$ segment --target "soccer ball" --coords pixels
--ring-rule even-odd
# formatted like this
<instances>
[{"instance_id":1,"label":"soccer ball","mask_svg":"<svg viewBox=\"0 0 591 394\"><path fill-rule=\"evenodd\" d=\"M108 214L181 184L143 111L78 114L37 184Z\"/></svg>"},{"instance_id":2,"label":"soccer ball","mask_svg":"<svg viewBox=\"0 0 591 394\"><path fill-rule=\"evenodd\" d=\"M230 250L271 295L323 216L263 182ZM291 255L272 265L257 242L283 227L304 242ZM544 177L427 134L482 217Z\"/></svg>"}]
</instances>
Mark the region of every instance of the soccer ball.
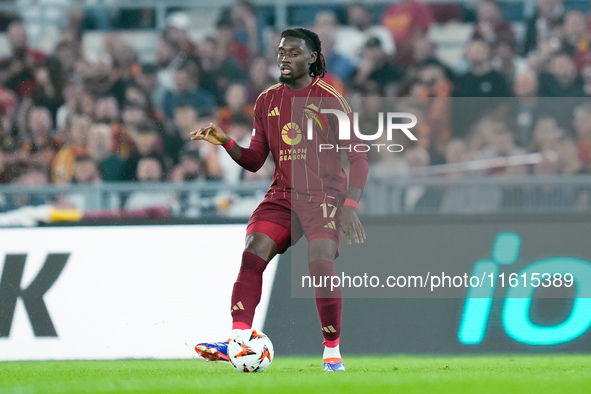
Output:
<instances>
[{"instance_id":1,"label":"soccer ball","mask_svg":"<svg viewBox=\"0 0 591 394\"><path fill-rule=\"evenodd\" d=\"M267 369L274 357L274 349L271 341L264 333L253 330L244 330L229 341L228 348L228 354L230 362L235 369L240 372L261 372Z\"/></svg>"}]
</instances>

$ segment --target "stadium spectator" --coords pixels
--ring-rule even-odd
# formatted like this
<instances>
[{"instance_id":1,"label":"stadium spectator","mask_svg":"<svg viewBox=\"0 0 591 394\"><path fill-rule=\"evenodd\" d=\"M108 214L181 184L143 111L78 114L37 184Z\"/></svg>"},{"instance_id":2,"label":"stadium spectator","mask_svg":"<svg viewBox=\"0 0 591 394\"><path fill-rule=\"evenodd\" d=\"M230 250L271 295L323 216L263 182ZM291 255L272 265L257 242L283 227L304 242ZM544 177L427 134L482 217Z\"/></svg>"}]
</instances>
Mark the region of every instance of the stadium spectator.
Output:
<instances>
[{"instance_id":1,"label":"stadium spectator","mask_svg":"<svg viewBox=\"0 0 591 394\"><path fill-rule=\"evenodd\" d=\"M565 136L559 140L555 147L555 150L558 155L558 170L560 174L571 175L579 174L583 172L583 165L577 154L577 146L574 140Z\"/></svg>"},{"instance_id":2,"label":"stadium spectator","mask_svg":"<svg viewBox=\"0 0 591 394\"><path fill-rule=\"evenodd\" d=\"M591 44L587 35L585 15L578 11L569 11L565 14L562 29L562 51L574 57L578 56L581 52L586 52Z\"/></svg>"},{"instance_id":3,"label":"stadium spectator","mask_svg":"<svg viewBox=\"0 0 591 394\"><path fill-rule=\"evenodd\" d=\"M177 11L168 15L167 20L167 27L164 33L169 39L176 43L182 52L188 55L193 56L197 55L197 45L192 40L189 35L189 30L191 22L189 17L186 12Z\"/></svg>"},{"instance_id":4,"label":"stadium spectator","mask_svg":"<svg viewBox=\"0 0 591 394\"><path fill-rule=\"evenodd\" d=\"M477 20L471 35L471 40L483 40L493 47L501 40L506 41L515 41L515 36L511 22L503 19L499 5L495 0L485 0L478 3Z\"/></svg>"},{"instance_id":5,"label":"stadium spectator","mask_svg":"<svg viewBox=\"0 0 591 394\"><path fill-rule=\"evenodd\" d=\"M523 54L526 55L536 49L536 48L540 42L548 41L552 34L554 29L561 26L563 21L565 11L562 0L538 0L537 5L537 12L527 22L526 35L523 47Z\"/></svg>"},{"instance_id":6,"label":"stadium spectator","mask_svg":"<svg viewBox=\"0 0 591 394\"><path fill-rule=\"evenodd\" d=\"M148 119L153 120L157 120L157 114L154 109L149 95L141 86L133 81L126 83L125 92L125 103L136 105L142 108L147 113Z\"/></svg>"},{"instance_id":7,"label":"stadium spectator","mask_svg":"<svg viewBox=\"0 0 591 394\"><path fill-rule=\"evenodd\" d=\"M399 148L395 146L390 149L395 152L391 152L383 148L379 150L375 149L369 151L368 154L372 175L381 178L390 178L394 176L401 176L407 174L408 170L406 161L403 153L399 149L403 149L407 139L399 134L393 134L393 141L387 141L387 133L384 132L375 142L377 144L384 144L384 146L398 144ZM372 95L364 97L359 110L359 129L369 132L377 130L379 121L376 117L377 114L386 110L392 103L377 95Z\"/></svg>"},{"instance_id":8,"label":"stadium spectator","mask_svg":"<svg viewBox=\"0 0 591 394\"><path fill-rule=\"evenodd\" d=\"M328 73L333 75L338 78L339 81L346 83L351 77L355 71L356 67L350 59L340 53L334 48L336 36L335 26L329 26L323 25L312 29L318 34L322 44L322 51L324 55ZM331 12L330 15L335 16Z\"/></svg>"},{"instance_id":9,"label":"stadium spectator","mask_svg":"<svg viewBox=\"0 0 591 394\"><path fill-rule=\"evenodd\" d=\"M473 40L468 45L466 56L470 64L470 68L468 72L458 78L455 85L454 96L459 97L510 97L511 93L506 80L502 74L492 68L491 61L491 51L489 45L485 42L481 40Z\"/></svg>"},{"instance_id":10,"label":"stadium spectator","mask_svg":"<svg viewBox=\"0 0 591 394\"><path fill-rule=\"evenodd\" d=\"M542 101L538 96L538 83L537 76L531 72L524 72L517 75L513 87L513 92L516 98L511 107L511 117L515 120L516 128L516 140L519 146L524 147L529 147L533 138L534 128L544 111Z\"/></svg>"},{"instance_id":11,"label":"stadium spectator","mask_svg":"<svg viewBox=\"0 0 591 394\"><path fill-rule=\"evenodd\" d=\"M101 177L99 169L96 161L92 157L85 155L76 157L73 175L72 182L76 184L95 184L100 183Z\"/></svg>"},{"instance_id":12,"label":"stadium spectator","mask_svg":"<svg viewBox=\"0 0 591 394\"><path fill-rule=\"evenodd\" d=\"M573 206L575 202L575 195L573 189L562 185L544 185L540 186L535 186L527 192L526 204L529 209L547 210L549 208L564 210ZM552 150L541 151L541 160L534 167L533 174L537 176L554 176L558 174L558 156L556 152Z\"/></svg>"},{"instance_id":13,"label":"stadium spectator","mask_svg":"<svg viewBox=\"0 0 591 394\"><path fill-rule=\"evenodd\" d=\"M201 127L199 112L189 103L180 101L175 109L173 122L169 123L165 130L163 137L163 146L164 152L168 157L172 158L173 162L177 163L180 158L180 151L192 149L194 145L190 140L189 133ZM201 114L207 114L207 111L202 111Z\"/></svg>"},{"instance_id":14,"label":"stadium spectator","mask_svg":"<svg viewBox=\"0 0 591 394\"><path fill-rule=\"evenodd\" d=\"M387 7L381 17L381 24L389 30L394 40L397 50L396 56L404 65L408 62L411 49L414 41L426 35L430 26L433 22L433 17L431 9L425 4L416 0L402 0Z\"/></svg>"},{"instance_id":15,"label":"stadium spectator","mask_svg":"<svg viewBox=\"0 0 591 394\"><path fill-rule=\"evenodd\" d=\"M164 173L163 172L163 166L160 160L156 157L148 156L144 157L138 162L136 176L137 180L141 182L158 182L163 180Z\"/></svg>"},{"instance_id":16,"label":"stadium spectator","mask_svg":"<svg viewBox=\"0 0 591 394\"><path fill-rule=\"evenodd\" d=\"M119 33L113 32L108 32L103 35L103 50L110 56L113 61L113 67L114 73L124 84L133 79L139 66L137 62L137 55L133 49L123 38Z\"/></svg>"},{"instance_id":17,"label":"stadium spectator","mask_svg":"<svg viewBox=\"0 0 591 394\"><path fill-rule=\"evenodd\" d=\"M176 182L184 182L207 178L206 166L200 156L198 148L190 147L187 149L182 149L179 155L178 164L171 170L170 180Z\"/></svg>"},{"instance_id":18,"label":"stadium spectator","mask_svg":"<svg viewBox=\"0 0 591 394\"><path fill-rule=\"evenodd\" d=\"M20 137L23 142L22 148L24 153L28 153L30 160L49 169L58 149L58 144L55 139L55 135L53 127L53 122L49 110L43 107L34 107L29 110L27 118L26 129L21 131Z\"/></svg>"},{"instance_id":19,"label":"stadium spectator","mask_svg":"<svg viewBox=\"0 0 591 394\"><path fill-rule=\"evenodd\" d=\"M73 80L68 80L65 84L62 90L62 96L65 102L57 109L56 116L56 129L59 135L61 134L65 128L67 123L71 117L77 114L80 114L82 110L81 105L80 96L82 95L83 87L81 84Z\"/></svg>"},{"instance_id":20,"label":"stadium spectator","mask_svg":"<svg viewBox=\"0 0 591 394\"><path fill-rule=\"evenodd\" d=\"M234 31L234 35L237 41L244 43L245 42L251 56L259 53L259 35L256 23L256 18L254 5L250 2L245 0L237 0L234 4L231 10L231 14Z\"/></svg>"},{"instance_id":21,"label":"stadium spectator","mask_svg":"<svg viewBox=\"0 0 591 394\"><path fill-rule=\"evenodd\" d=\"M491 65L493 69L501 73L505 78L510 86L514 84L515 78L518 73L528 69L524 60L518 57L517 52L516 41L501 39L496 42L492 49L492 54Z\"/></svg>"},{"instance_id":22,"label":"stadium spectator","mask_svg":"<svg viewBox=\"0 0 591 394\"><path fill-rule=\"evenodd\" d=\"M0 60L0 83L17 94L21 98L25 97L32 90L35 85L35 68L41 64L46 59L46 55L39 51L29 48L27 34L24 25L20 22L13 22L8 26L7 35L9 40L11 51L9 56Z\"/></svg>"},{"instance_id":23,"label":"stadium spectator","mask_svg":"<svg viewBox=\"0 0 591 394\"><path fill-rule=\"evenodd\" d=\"M49 179L47 167L40 163L30 163L20 162L11 170L13 178L12 184L20 186L24 186L32 188L49 184ZM5 209L7 211L13 210L25 206L36 206L45 204L49 202L49 197L43 193L37 192L33 191L13 194L8 197Z\"/></svg>"},{"instance_id":24,"label":"stadium spectator","mask_svg":"<svg viewBox=\"0 0 591 394\"><path fill-rule=\"evenodd\" d=\"M548 72L544 73L539 76L539 93L541 97L560 97L560 100L552 100L551 105L546 106L547 113L556 119L560 127L570 129L572 121L572 109L580 99L579 98L585 96L583 89L583 81L577 70L572 58L566 54L558 54L552 58L549 67Z\"/></svg>"},{"instance_id":25,"label":"stadium spectator","mask_svg":"<svg viewBox=\"0 0 591 394\"><path fill-rule=\"evenodd\" d=\"M452 103L450 99L453 92L453 83L446 77L445 69L436 63L426 63L423 67L419 69L418 77L413 83L409 95L421 99L424 105L424 120L430 131L428 137L421 140L427 145L420 145L430 150L432 157L433 164L439 164L441 158L442 158L445 147L451 137L451 107Z\"/></svg>"},{"instance_id":26,"label":"stadium spectator","mask_svg":"<svg viewBox=\"0 0 591 394\"><path fill-rule=\"evenodd\" d=\"M16 137L13 133L12 121L18 101L15 93L0 85L0 151L8 152L13 151L19 148L17 145Z\"/></svg>"},{"instance_id":27,"label":"stadium spectator","mask_svg":"<svg viewBox=\"0 0 591 394\"><path fill-rule=\"evenodd\" d=\"M157 74L157 80L159 85L165 90L172 90L175 86L175 81L174 76L175 72L185 58L185 54L181 52L181 49L178 43L165 35L161 35L156 48L156 61L158 69ZM156 106L159 103L155 102Z\"/></svg>"},{"instance_id":28,"label":"stadium spectator","mask_svg":"<svg viewBox=\"0 0 591 394\"><path fill-rule=\"evenodd\" d=\"M515 143L515 136L513 130L511 130L508 124L501 120L492 120L492 123L488 123L493 127L485 128L485 139L486 145L481 150L482 158L485 159L501 157L506 157L522 155L528 153L525 149L518 147ZM504 174L506 169L502 168L499 168L492 171L491 174L498 175Z\"/></svg>"},{"instance_id":29,"label":"stadium spectator","mask_svg":"<svg viewBox=\"0 0 591 394\"><path fill-rule=\"evenodd\" d=\"M183 149L179 154L179 162L172 170L169 179L170 181L179 183L196 181L196 180L208 178L208 176L205 164L200 155L199 150L194 147L190 147L187 149ZM208 210L202 208L208 208L213 211L213 203L210 198L202 198L203 194L198 191L183 191L174 193L172 205L178 208L178 212L180 212L186 217L198 217Z\"/></svg>"},{"instance_id":30,"label":"stadium spectator","mask_svg":"<svg viewBox=\"0 0 591 394\"><path fill-rule=\"evenodd\" d=\"M467 159L475 160L483 158L482 152L491 145L495 133L499 132L503 132L506 126L500 119L491 115L485 115L480 118L471 126L469 135L465 139L468 145L468 150L466 154Z\"/></svg>"},{"instance_id":31,"label":"stadium spectator","mask_svg":"<svg viewBox=\"0 0 591 394\"><path fill-rule=\"evenodd\" d=\"M265 50L263 56L265 56L268 61L269 67L269 73L273 78L274 81L277 81L280 77L280 72L276 66L277 60L277 49L279 45L280 39L280 31L272 28L266 32L266 45Z\"/></svg>"},{"instance_id":32,"label":"stadium spectator","mask_svg":"<svg viewBox=\"0 0 591 394\"><path fill-rule=\"evenodd\" d=\"M367 92L377 92L381 95L384 95L389 86L393 84L399 80L401 76L399 69L391 63L382 48L379 39L372 37L366 43L363 52L363 58L353 79L353 84L358 90Z\"/></svg>"},{"instance_id":33,"label":"stadium spectator","mask_svg":"<svg viewBox=\"0 0 591 394\"><path fill-rule=\"evenodd\" d=\"M141 87L144 91L149 93L151 103L157 113L156 117L160 117L164 115L157 112L162 112L164 97L166 93L166 89L158 81L157 66L153 64L145 64L140 67L140 71L136 74L134 79L136 84Z\"/></svg>"},{"instance_id":34,"label":"stadium spectator","mask_svg":"<svg viewBox=\"0 0 591 394\"><path fill-rule=\"evenodd\" d=\"M453 81L455 77L454 73L436 56L436 47L434 43L426 37L423 37L418 39L413 43L411 55L409 63L406 68L405 73L410 77L416 77L417 70L423 66L428 65L437 65L444 69L447 77L448 78Z\"/></svg>"},{"instance_id":35,"label":"stadium spectator","mask_svg":"<svg viewBox=\"0 0 591 394\"><path fill-rule=\"evenodd\" d=\"M7 183L8 179L7 178L8 176L5 171L6 169L6 153L1 150L0 151L0 185ZM4 201L4 196L0 197L0 211Z\"/></svg>"},{"instance_id":36,"label":"stadium spectator","mask_svg":"<svg viewBox=\"0 0 591 394\"><path fill-rule=\"evenodd\" d=\"M88 72L85 76L84 82L86 91L94 95L95 97L107 95L113 95L121 107L125 101L125 83L116 73L114 66L113 58L109 55L105 53L92 63L90 65Z\"/></svg>"},{"instance_id":37,"label":"stadium spectator","mask_svg":"<svg viewBox=\"0 0 591 394\"><path fill-rule=\"evenodd\" d=\"M122 157L128 157L133 148L133 144L128 133L128 129L138 124L147 119L147 112L139 105L130 103L125 106L121 112L117 100L112 96L105 96L96 99L94 122L106 124L110 127L113 141L113 146L117 153Z\"/></svg>"},{"instance_id":38,"label":"stadium spectator","mask_svg":"<svg viewBox=\"0 0 591 394\"><path fill-rule=\"evenodd\" d=\"M114 147L112 129L108 124L102 123L95 123L90 126L88 134L88 147L90 156L96 161L99 167L99 171L104 181L117 181L121 180L121 175L123 163L123 159L114 152Z\"/></svg>"},{"instance_id":39,"label":"stadium spectator","mask_svg":"<svg viewBox=\"0 0 591 394\"><path fill-rule=\"evenodd\" d=\"M155 125L151 122L145 121L127 129L135 147L135 151L124 161L122 171L122 180L127 181L139 180L136 177L138 164L141 159L148 156L157 157L164 168L165 161L157 152L158 145L161 143L160 138Z\"/></svg>"},{"instance_id":40,"label":"stadium spectator","mask_svg":"<svg viewBox=\"0 0 591 394\"><path fill-rule=\"evenodd\" d=\"M575 131L575 135L577 139L578 156L582 163L586 172L591 173L591 103L586 102L576 107L574 114L573 126Z\"/></svg>"},{"instance_id":41,"label":"stadium spectator","mask_svg":"<svg viewBox=\"0 0 591 394\"><path fill-rule=\"evenodd\" d=\"M86 116L93 120L95 115L96 96L91 92L85 89L79 97L81 109L81 114Z\"/></svg>"},{"instance_id":42,"label":"stadium spectator","mask_svg":"<svg viewBox=\"0 0 591 394\"><path fill-rule=\"evenodd\" d=\"M199 44L199 56L204 73L203 80L208 82L203 87L216 97L216 102L219 106L224 104L224 92L231 83L247 83L248 75L245 70L236 60L228 55L220 45L219 38L208 37Z\"/></svg>"},{"instance_id":43,"label":"stadium spectator","mask_svg":"<svg viewBox=\"0 0 591 394\"><path fill-rule=\"evenodd\" d=\"M454 164L463 162L466 158L468 147L465 140L459 139L453 139L448 142L445 148L444 154L445 164ZM452 173L448 175L452 177L462 176L466 173L461 172L457 173Z\"/></svg>"},{"instance_id":44,"label":"stadium spectator","mask_svg":"<svg viewBox=\"0 0 591 394\"><path fill-rule=\"evenodd\" d=\"M227 105L219 110L217 114L217 120L216 124L228 131L231 132L233 121L236 117L245 117L252 122L254 115L254 109L253 105L248 103L247 96L247 91L245 86L241 84L234 84L229 86L226 92L226 96L225 101Z\"/></svg>"},{"instance_id":45,"label":"stadium spectator","mask_svg":"<svg viewBox=\"0 0 591 394\"><path fill-rule=\"evenodd\" d=\"M91 156L82 155L75 158L72 180L72 184L83 185L97 185L101 183L101 177L97 162ZM90 198L89 192L80 192L75 189L63 195L58 197L58 201L53 204L68 207L73 207L83 212L88 211L89 207L93 200L96 201L96 199Z\"/></svg>"},{"instance_id":46,"label":"stadium spectator","mask_svg":"<svg viewBox=\"0 0 591 394\"><path fill-rule=\"evenodd\" d=\"M337 30L335 44L335 50L348 58L356 65L361 64L363 48L365 44L370 38L375 37L380 40L383 49L387 56L392 57L395 52L395 45L391 34L384 26L378 25L373 23L373 18L370 9L364 4L358 3L347 6L347 25L339 27Z\"/></svg>"},{"instance_id":47,"label":"stadium spectator","mask_svg":"<svg viewBox=\"0 0 591 394\"><path fill-rule=\"evenodd\" d=\"M579 59L580 61L579 68L580 66L580 76L583 82L583 92L586 97L591 97L591 52L586 53Z\"/></svg>"},{"instance_id":48,"label":"stadium spectator","mask_svg":"<svg viewBox=\"0 0 591 394\"><path fill-rule=\"evenodd\" d=\"M221 53L231 57L239 63L243 70L247 70L251 57L259 53L259 35L256 23L256 19L254 7L250 2L242 0L237 0L233 6L222 12L221 16L216 25L217 29L216 40Z\"/></svg>"},{"instance_id":49,"label":"stadium spectator","mask_svg":"<svg viewBox=\"0 0 591 394\"><path fill-rule=\"evenodd\" d=\"M35 86L31 90L28 96L24 98L22 104L26 107L30 105L47 107L55 120L58 108L63 104L62 89L63 82L59 63L53 58L48 58L40 65L34 71Z\"/></svg>"},{"instance_id":50,"label":"stadium spectator","mask_svg":"<svg viewBox=\"0 0 591 394\"><path fill-rule=\"evenodd\" d=\"M171 118L174 116L174 109L178 101L188 101L193 106L198 109L202 109L211 110L215 103L214 97L200 85L201 78L203 78L203 73L201 69L199 59L189 58L179 66L174 75L175 83L174 90L169 91L165 94L164 101L164 113L166 117Z\"/></svg>"},{"instance_id":51,"label":"stadium spectator","mask_svg":"<svg viewBox=\"0 0 591 394\"><path fill-rule=\"evenodd\" d=\"M62 85L67 81L71 79L75 75L76 69L75 71L76 64L79 59L79 54L74 45L71 41L61 40L57 45L51 57L56 60L59 64L59 68L61 81L60 81Z\"/></svg>"},{"instance_id":52,"label":"stadium spectator","mask_svg":"<svg viewBox=\"0 0 591 394\"><path fill-rule=\"evenodd\" d=\"M276 80L271 75L269 71L270 64L265 56L259 55L254 58L251 62L248 75L247 94L249 103L253 105L260 94L270 86L274 84Z\"/></svg>"},{"instance_id":53,"label":"stadium spectator","mask_svg":"<svg viewBox=\"0 0 591 394\"><path fill-rule=\"evenodd\" d=\"M554 118L550 117L541 117L536 124L534 131L532 140L529 149L532 152L541 152L555 149L561 139L566 137L564 130L561 129Z\"/></svg>"},{"instance_id":54,"label":"stadium spectator","mask_svg":"<svg viewBox=\"0 0 591 394\"><path fill-rule=\"evenodd\" d=\"M454 96L468 99L455 101L452 118L453 132L455 137L463 138L471 125L485 113L502 104L499 100L490 100L490 98L507 97L512 95L504 75L492 68L490 48L487 43L481 40L473 40L467 45L466 56L470 64L469 71L457 78L455 82ZM489 98L488 100L476 99L472 98Z\"/></svg>"},{"instance_id":55,"label":"stadium spectator","mask_svg":"<svg viewBox=\"0 0 591 394\"><path fill-rule=\"evenodd\" d=\"M153 190L151 191L137 191L130 194L125 203L125 208L130 210L135 209L139 209L158 206L170 206L176 202L176 194L164 191ZM140 182L160 182L164 180L164 165L159 157L148 155L140 159L137 164L135 178Z\"/></svg>"},{"instance_id":56,"label":"stadium spectator","mask_svg":"<svg viewBox=\"0 0 591 394\"><path fill-rule=\"evenodd\" d=\"M51 179L53 183L65 184L70 183L74 174L74 170L76 158L80 156L85 156L89 154L88 143L88 131L91 123L89 119L83 116L77 116L72 118L69 127L66 128L64 144L57 153L52 164Z\"/></svg>"},{"instance_id":57,"label":"stadium spectator","mask_svg":"<svg viewBox=\"0 0 591 394\"><path fill-rule=\"evenodd\" d=\"M120 123L121 120L119 104L114 96L104 96L98 98L95 102L95 108L94 119L96 122L105 123L113 126Z\"/></svg>"}]
</instances>

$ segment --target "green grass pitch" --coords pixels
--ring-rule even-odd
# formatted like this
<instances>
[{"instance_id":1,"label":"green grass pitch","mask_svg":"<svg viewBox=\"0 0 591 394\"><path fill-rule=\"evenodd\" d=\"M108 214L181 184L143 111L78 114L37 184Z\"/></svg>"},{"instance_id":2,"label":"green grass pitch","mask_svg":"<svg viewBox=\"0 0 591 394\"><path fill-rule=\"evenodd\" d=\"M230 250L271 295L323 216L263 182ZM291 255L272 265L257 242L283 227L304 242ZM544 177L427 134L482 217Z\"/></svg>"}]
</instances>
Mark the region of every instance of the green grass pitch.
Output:
<instances>
[{"instance_id":1,"label":"green grass pitch","mask_svg":"<svg viewBox=\"0 0 591 394\"><path fill-rule=\"evenodd\" d=\"M85 361L0 362L0 393L191 393L195 392L260 393L289 393L293 392L314 393L463 393L467 392L490 393L574 393L591 392L591 355L535 355L531 356L496 355L492 356L385 356L345 357L347 373L323 373L318 357L277 357L266 372L253 374L237 373L230 365L194 360L141 360Z\"/></svg>"}]
</instances>

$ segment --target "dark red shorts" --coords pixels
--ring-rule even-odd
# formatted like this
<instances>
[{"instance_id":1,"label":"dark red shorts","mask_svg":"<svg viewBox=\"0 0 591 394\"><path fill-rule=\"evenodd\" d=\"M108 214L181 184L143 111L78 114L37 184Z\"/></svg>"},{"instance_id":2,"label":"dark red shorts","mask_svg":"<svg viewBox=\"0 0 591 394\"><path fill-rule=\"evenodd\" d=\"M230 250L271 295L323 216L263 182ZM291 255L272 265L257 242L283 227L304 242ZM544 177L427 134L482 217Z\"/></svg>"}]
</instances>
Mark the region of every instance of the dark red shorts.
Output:
<instances>
[{"instance_id":1,"label":"dark red shorts","mask_svg":"<svg viewBox=\"0 0 591 394\"><path fill-rule=\"evenodd\" d=\"M288 198L265 198L254 211L247 225L247 235L256 232L264 233L274 240L278 247L278 252L283 253L304 235L308 241L317 238L328 238L334 240L337 244L337 249L340 244L341 234L342 199L335 200L334 204L326 202L322 203L314 202L292 201Z\"/></svg>"}]
</instances>

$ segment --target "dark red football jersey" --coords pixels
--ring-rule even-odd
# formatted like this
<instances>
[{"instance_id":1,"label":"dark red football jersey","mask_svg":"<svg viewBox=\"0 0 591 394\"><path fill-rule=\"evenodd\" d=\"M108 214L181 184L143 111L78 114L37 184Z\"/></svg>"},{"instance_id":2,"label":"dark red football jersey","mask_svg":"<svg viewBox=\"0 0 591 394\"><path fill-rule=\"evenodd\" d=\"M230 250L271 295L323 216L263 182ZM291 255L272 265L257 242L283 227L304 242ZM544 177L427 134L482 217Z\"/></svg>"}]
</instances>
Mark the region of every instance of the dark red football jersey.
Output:
<instances>
[{"instance_id":1,"label":"dark red football jersey","mask_svg":"<svg viewBox=\"0 0 591 394\"><path fill-rule=\"evenodd\" d=\"M352 111L345 99L330 85L316 77L309 86L300 90L292 90L284 84L276 84L262 93L256 101L253 134L249 148L242 151L245 158L238 161L240 164L255 157L258 163L271 152L275 165L275 170L268 197L278 197L321 202L343 198L347 191L347 177L342 165L342 152L346 153L351 165L352 175L355 166L362 170L355 172L361 176L352 177L349 186L357 186L363 190L367 175L367 158L364 149L356 149L356 146L363 143L351 132L351 139L340 140L337 119L333 114L320 114L321 109L337 109L348 115L352 126ZM246 169L256 170L261 165L256 165ZM313 129L309 132L309 122Z\"/></svg>"}]
</instances>

